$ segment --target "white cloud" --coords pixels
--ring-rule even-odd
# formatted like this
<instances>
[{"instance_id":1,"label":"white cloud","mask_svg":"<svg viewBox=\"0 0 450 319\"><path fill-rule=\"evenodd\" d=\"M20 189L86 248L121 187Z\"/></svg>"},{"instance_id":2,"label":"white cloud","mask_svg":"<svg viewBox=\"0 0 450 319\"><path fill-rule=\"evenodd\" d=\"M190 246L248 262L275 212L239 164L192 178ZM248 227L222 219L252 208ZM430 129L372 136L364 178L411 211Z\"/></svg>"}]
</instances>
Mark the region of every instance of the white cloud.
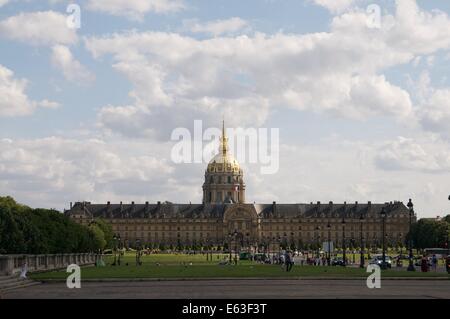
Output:
<instances>
[{"instance_id":1,"label":"white cloud","mask_svg":"<svg viewBox=\"0 0 450 319\"><path fill-rule=\"evenodd\" d=\"M88 0L87 7L89 10L103 12L117 16L125 16L134 19L141 20L147 13L152 12L159 14L174 12L177 12L185 8L184 1L180 0Z\"/></svg>"},{"instance_id":2,"label":"white cloud","mask_svg":"<svg viewBox=\"0 0 450 319\"><path fill-rule=\"evenodd\" d=\"M4 6L5 5L10 1L8 0L0 0L0 7Z\"/></svg>"},{"instance_id":3,"label":"white cloud","mask_svg":"<svg viewBox=\"0 0 450 319\"><path fill-rule=\"evenodd\" d=\"M69 48L63 45L55 45L52 49L52 54L51 58L53 65L60 69L67 80L81 84L85 84L94 81L95 77L91 72L78 61L74 58Z\"/></svg>"},{"instance_id":4,"label":"white cloud","mask_svg":"<svg viewBox=\"0 0 450 319\"><path fill-rule=\"evenodd\" d=\"M241 119L240 125L264 123L271 107L287 106L296 109L327 113L343 117L365 119L375 115L401 119L412 116L412 103L408 92L381 75L386 69L411 62L418 56L428 55L450 47L450 19L442 12L426 12L417 8L413 1L398 1L396 14L383 16L380 30L367 27L368 16L365 11L355 9L333 19L330 32L301 35L279 33L272 35L257 33L251 36L219 37L203 40L177 34L160 32L133 32L88 38L85 43L88 50L96 57L111 54L114 61L113 67L128 78L133 85L130 95L134 101L129 105L134 115L128 125L122 122L129 134L137 118L151 117L157 121L170 121L165 115L178 114L180 118L191 119L194 115L208 120L221 115L219 105L235 105ZM258 114L258 123L248 122L255 101L261 101L261 110ZM105 114L114 115L113 105L109 105L108 109L100 112L103 127L110 125ZM135 132L145 131L145 127L135 126ZM420 32L409 32L413 24ZM249 108L241 107L245 101L250 103ZM118 114L124 110L121 105Z\"/></svg>"},{"instance_id":5,"label":"white cloud","mask_svg":"<svg viewBox=\"0 0 450 319\"><path fill-rule=\"evenodd\" d=\"M333 13L339 13L349 8L361 0L313 0L315 4L323 7Z\"/></svg>"},{"instance_id":6,"label":"white cloud","mask_svg":"<svg viewBox=\"0 0 450 319\"><path fill-rule=\"evenodd\" d=\"M149 154L153 149L149 144L141 144L137 147L129 143L123 145L116 143L112 145L100 140L91 139L85 140L78 140L55 137L24 140L6 139L0 139L0 181L0 193L14 195L18 199L27 198L27 203L31 204L35 201L45 201L54 207L61 209L63 204L67 207L68 201L83 200L91 200L99 202L108 200L117 201L122 200L126 201L137 200L142 202L145 198L150 199L161 199L167 181L173 170L161 156L156 157ZM141 153L136 152L140 147Z\"/></svg>"},{"instance_id":7,"label":"white cloud","mask_svg":"<svg viewBox=\"0 0 450 319\"><path fill-rule=\"evenodd\" d=\"M442 133L445 136L450 139L450 89L437 89L429 88L430 91L428 99L423 102L418 111L421 123L425 129L434 132Z\"/></svg>"},{"instance_id":8,"label":"white cloud","mask_svg":"<svg viewBox=\"0 0 450 319\"><path fill-rule=\"evenodd\" d=\"M232 34L237 32L243 29L248 27L248 22L238 17L232 17L232 18L221 20L212 21L201 23L196 20L185 21L184 24L191 32L196 33L205 33L210 34L214 36L217 36L225 34Z\"/></svg>"},{"instance_id":9,"label":"white cloud","mask_svg":"<svg viewBox=\"0 0 450 319\"><path fill-rule=\"evenodd\" d=\"M34 105L28 98L25 92L25 90L28 82L24 79L15 79L13 71L10 70L4 66L0 65L0 116L14 116L27 115L32 113L34 109Z\"/></svg>"},{"instance_id":10,"label":"white cloud","mask_svg":"<svg viewBox=\"0 0 450 319\"><path fill-rule=\"evenodd\" d=\"M38 102L38 106L45 108L52 109L56 109L60 107L61 106L58 102L50 101L46 99L42 100L43 101Z\"/></svg>"},{"instance_id":11,"label":"white cloud","mask_svg":"<svg viewBox=\"0 0 450 319\"><path fill-rule=\"evenodd\" d=\"M448 147L448 143L442 141L435 137L425 136L419 140L410 138L400 137L393 141L386 142L379 148L375 158L376 165L381 169L386 170L407 170L429 172L450 172L450 152Z\"/></svg>"},{"instance_id":12,"label":"white cloud","mask_svg":"<svg viewBox=\"0 0 450 319\"><path fill-rule=\"evenodd\" d=\"M55 108L59 106L59 104L46 99L42 101L38 102L30 100L25 91L28 83L27 79L19 79L14 77L14 72L0 64L0 117L9 117L29 115L35 111L36 107Z\"/></svg>"},{"instance_id":13,"label":"white cloud","mask_svg":"<svg viewBox=\"0 0 450 319\"><path fill-rule=\"evenodd\" d=\"M39 45L72 44L77 42L77 36L74 29L68 28L66 24L66 15L52 11L43 11L39 12L21 13L15 16L12 16L0 21L0 35L6 38L23 42L28 44Z\"/></svg>"}]
</instances>

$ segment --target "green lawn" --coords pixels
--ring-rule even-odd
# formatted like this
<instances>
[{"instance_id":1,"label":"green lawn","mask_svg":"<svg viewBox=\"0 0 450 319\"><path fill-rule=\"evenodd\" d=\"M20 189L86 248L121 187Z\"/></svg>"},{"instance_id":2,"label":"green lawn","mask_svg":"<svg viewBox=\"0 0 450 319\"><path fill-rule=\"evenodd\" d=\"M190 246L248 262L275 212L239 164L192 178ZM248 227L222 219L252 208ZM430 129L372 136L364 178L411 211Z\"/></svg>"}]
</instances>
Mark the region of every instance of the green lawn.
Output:
<instances>
[{"instance_id":1,"label":"green lawn","mask_svg":"<svg viewBox=\"0 0 450 319\"><path fill-rule=\"evenodd\" d=\"M102 267L83 267L81 274L83 279L128 278L216 278L263 277L267 278L288 277L367 277L369 274L363 269L349 267L345 268L341 267L306 266L294 266L292 271L288 273L283 270L280 265L265 265L248 261L240 261L237 266L231 265L219 265L220 260L227 257L227 255L214 255L213 261L206 261L206 256L202 255L190 255L156 254L142 257L142 266L135 266L135 258L133 254L128 254L122 258L121 266L111 266L112 258L108 256L105 260L108 266ZM392 270L387 270L382 272L382 276L387 277L445 277L450 278L450 275L443 273L437 273L431 272L427 273ZM40 280L47 279L65 279L69 275L64 271L55 271L50 272L31 274L31 278Z\"/></svg>"}]
</instances>

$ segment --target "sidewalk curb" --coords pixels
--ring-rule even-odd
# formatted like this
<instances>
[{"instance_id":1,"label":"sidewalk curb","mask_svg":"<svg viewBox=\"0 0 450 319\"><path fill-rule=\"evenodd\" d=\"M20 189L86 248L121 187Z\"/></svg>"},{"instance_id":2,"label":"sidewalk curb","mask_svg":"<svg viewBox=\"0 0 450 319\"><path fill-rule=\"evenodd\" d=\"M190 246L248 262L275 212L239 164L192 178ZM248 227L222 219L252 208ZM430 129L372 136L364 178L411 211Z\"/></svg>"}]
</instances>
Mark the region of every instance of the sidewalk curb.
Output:
<instances>
[{"instance_id":1,"label":"sidewalk curb","mask_svg":"<svg viewBox=\"0 0 450 319\"><path fill-rule=\"evenodd\" d=\"M278 278L274 277L270 278L260 277L240 277L236 278L226 277L212 277L210 278L114 278L92 279L82 279L83 282L153 282L168 281L166 282L175 281L231 281L258 280L271 281L280 280L284 281L311 280L321 281L330 280L334 281L357 280L365 281L367 277L280 277ZM396 281L409 280L432 281L437 281L450 280L450 277L389 277L382 279L384 281L389 280ZM67 279L35 279L35 281L46 283L54 283L65 282Z\"/></svg>"}]
</instances>

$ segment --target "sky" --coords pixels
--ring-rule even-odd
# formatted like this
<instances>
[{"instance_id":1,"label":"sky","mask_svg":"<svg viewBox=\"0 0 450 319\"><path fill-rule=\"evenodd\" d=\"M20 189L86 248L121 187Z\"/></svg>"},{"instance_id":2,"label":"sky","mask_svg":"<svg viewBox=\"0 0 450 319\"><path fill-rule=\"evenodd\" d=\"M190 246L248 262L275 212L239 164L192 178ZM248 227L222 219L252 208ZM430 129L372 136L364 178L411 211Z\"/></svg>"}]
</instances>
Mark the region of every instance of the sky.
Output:
<instances>
[{"instance_id":1,"label":"sky","mask_svg":"<svg viewBox=\"0 0 450 319\"><path fill-rule=\"evenodd\" d=\"M413 201L419 218L450 214L450 67L450 2L445 0L390 0L376 1L354 0L96 0L74 1L0 0L0 196L10 195L26 205L63 210L76 201L107 202L201 202L205 163L175 163L171 154L176 141L170 139L176 127L194 130L194 121L202 121L203 128L220 128L223 117L228 127L279 129L278 171L261 175L261 163L242 162L247 201L260 203L367 202ZM68 10L69 3L78 4L79 11Z\"/></svg>"}]
</instances>

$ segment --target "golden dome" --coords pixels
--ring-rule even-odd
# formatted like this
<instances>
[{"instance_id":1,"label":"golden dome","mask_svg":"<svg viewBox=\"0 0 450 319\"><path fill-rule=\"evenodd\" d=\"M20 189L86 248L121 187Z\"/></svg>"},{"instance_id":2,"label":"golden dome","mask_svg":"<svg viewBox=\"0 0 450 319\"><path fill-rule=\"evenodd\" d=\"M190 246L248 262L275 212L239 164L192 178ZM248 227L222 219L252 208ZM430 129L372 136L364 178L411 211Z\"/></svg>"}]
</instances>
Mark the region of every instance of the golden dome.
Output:
<instances>
[{"instance_id":1,"label":"golden dome","mask_svg":"<svg viewBox=\"0 0 450 319\"><path fill-rule=\"evenodd\" d=\"M224 123L223 122L222 135L220 142L219 153L211 159L207 167L207 172L232 172L239 173L240 169L240 166L236 159L228 152L228 139L225 133Z\"/></svg>"}]
</instances>

